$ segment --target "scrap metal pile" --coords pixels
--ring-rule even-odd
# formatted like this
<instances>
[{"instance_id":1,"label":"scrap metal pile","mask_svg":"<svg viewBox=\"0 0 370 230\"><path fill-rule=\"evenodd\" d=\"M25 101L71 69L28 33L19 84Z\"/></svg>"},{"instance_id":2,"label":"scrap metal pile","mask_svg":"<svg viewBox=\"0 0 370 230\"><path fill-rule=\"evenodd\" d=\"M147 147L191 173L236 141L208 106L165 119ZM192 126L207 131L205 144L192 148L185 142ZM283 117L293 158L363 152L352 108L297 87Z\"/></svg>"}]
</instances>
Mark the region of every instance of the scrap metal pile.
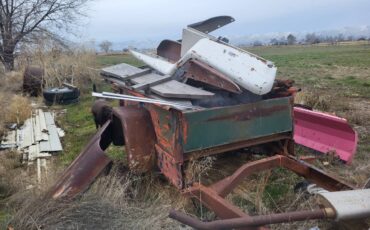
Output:
<instances>
[{"instance_id":1,"label":"scrap metal pile","mask_svg":"<svg viewBox=\"0 0 370 230\"><path fill-rule=\"evenodd\" d=\"M128 165L132 171L139 173L157 169L166 176L170 183L182 191L184 195L198 200L217 215L219 220L211 222L202 222L177 211L171 211L170 217L191 226L201 229L220 229L260 227L270 224L311 219L327 218L341 220L366 217L370 215L370 189L358 190L353 186L345 183L307 163L312 158L299 158L295 156L294 148L295 142L323 153L332 152L344 161L350 163L356 150L357 134L345 120L334 116L294 107L294 96L299 90L293 86L293 81L275 79L277 70L273 63L237 47L230 45L225 37L212 37L209 33L233 21L231 17L221 16L190 25L183 30L182 39L178 41L165 40L160 43L155 54L146 54L131 50L135 57L146 64L142 67L135 67L124 63L102 69L101 74L105 80L112 83L113 92L92 93L97 97L120 100L120 106L113 109L106 121L78 157L66 170L61 178L49 193L53 198L72 197L85 190L88 186L111 161L103 152L110 144L125 145ZM274 214L266 216L250 216L224 198L248 175L276 167L283 167L303 177L310 182L322 187L326 192L318 194L326 202L321 202L317 209ZM184 169L188 161L215 154L228 152L257 145L269 146L272 156L245 164L229 176L208 186L194 181L185 181Z\"/></svg>"}]
</instances>

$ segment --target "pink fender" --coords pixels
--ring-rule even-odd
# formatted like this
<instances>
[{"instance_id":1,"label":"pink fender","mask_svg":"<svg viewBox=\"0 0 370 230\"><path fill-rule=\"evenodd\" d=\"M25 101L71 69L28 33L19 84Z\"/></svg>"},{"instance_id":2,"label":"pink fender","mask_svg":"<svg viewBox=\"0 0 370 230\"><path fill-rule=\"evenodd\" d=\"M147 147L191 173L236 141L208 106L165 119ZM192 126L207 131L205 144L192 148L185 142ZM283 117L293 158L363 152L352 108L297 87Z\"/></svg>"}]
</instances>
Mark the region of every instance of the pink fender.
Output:
<instances>
[{"instance_id":1,"label":"pink fender","mask_svg":"<svg viewBox=\"0 0 370 230\"><path fill-rule=\"evenodd\" d=\"M294 140L296 143L323 153L333 152L342 160L349 164L351 162L356 151L358 139L357 132L348 124L347 120L336 116L297 107L294 107Z\"/></svg>"}]
</instances>

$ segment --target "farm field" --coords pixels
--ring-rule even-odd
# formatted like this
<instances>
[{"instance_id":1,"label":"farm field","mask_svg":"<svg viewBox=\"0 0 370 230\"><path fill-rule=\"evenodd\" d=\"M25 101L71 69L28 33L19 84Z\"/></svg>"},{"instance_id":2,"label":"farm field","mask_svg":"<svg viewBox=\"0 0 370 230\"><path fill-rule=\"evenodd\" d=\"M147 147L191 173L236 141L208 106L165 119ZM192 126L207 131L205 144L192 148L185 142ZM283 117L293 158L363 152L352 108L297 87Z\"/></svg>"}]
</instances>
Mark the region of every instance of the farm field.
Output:
<instances>
[{"instance_id":1,"label":"farm field","mask_svg":"<svg viewBox=\"0 0 370 230\"><path fill-rule=\"evenodd\" d=\"M278 69L278 78L295 80L296 85L303 90L296 96L296 102L308 105L317 110L335 114L348 119L359 134L358 151L351 165L345 165L331 158L315 161L315 165L360 188L370 176L370 45L316 46L246 47L247 50L274 62ZM0 229L9 222L16 227L28 226L37 230L41 225L51 228L66 227L84 229L101 228L120 229L124 228L149 229L178 229L178 223L167 218L168 210L174 207L199 217L211 219L215 217L203 207L191 203L183 199L177 190L156 173L140 177L126 172L124 147L109 147L108 154L116 161L110 174L100 177L89 191L71 205L50 203L48 210L41 210L43 206L35 206L31 201L25 202L25 207L15 212L8 204L13 204L14 197L7 198L0 195ZM294 192L294 187L301 179L280 168L252 177L227 198L252 214L265 214L273 212L286 211L312 206L312 200ZM64 168L74 159L96 131L90 109L94 100L90 94L91 85L86 85L79 104L64 106L66 112L58 121L66 132L63 142L64 152L56 160L55 167ZM195 171L199 180L206 181L217 177L217 174L225 174L233 172L240 163L255 159L262 156L251 156L246 152L240 152L227 156L200 160L190 164L188 168ZM97 55L95 69L124 62L138 66L142 64L128 54L120 55ZM307 229L318 226L322 229L339 229L327 221L307 221L302 223L271 226L274 229ZM98 91L108 91L111 87L103 82L96 80ZM230 165L220 172L223 163L228 161ZM299 149L299 153L307 153L307 150ZM324 165L323 160L330 163ZM118 102L112 101L112 106Z\"/></svg>"}]
</instances>

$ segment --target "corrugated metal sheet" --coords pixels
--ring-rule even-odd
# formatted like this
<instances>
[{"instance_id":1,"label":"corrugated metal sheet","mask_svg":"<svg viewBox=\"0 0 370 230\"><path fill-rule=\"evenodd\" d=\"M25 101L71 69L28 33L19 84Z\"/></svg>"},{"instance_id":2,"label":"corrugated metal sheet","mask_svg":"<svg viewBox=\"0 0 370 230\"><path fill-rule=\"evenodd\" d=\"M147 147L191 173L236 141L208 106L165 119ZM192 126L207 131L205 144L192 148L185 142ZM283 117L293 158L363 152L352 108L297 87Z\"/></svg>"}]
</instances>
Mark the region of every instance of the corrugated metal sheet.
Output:
<instances>
[{"instance_id":1,"label":"corrugated metal sheet","mask_svg":"<svg viewBox=\"0 0 370 230\"><path fill-rule=\"evenodd\" d=\"M41 153L40 150L40 146L38 142L37 144L33 145L28 148L28 159L29 161L33 161L37 159L38 158L42 158L49 157L52 155L48 153Z\"/></svg>"},{"instance_id":2,"label":"corrugated metal sheet","mask_svg":"<svg viewBox=\"0 0 370 230\"><path fill-rule=\"evenodd\" d=\"M0 148L5 147L5 148L18 147L19 150L23 151L25 155L25 159L32 161L41 158L50 157L52 152L59 152L63 150L61 143L59 138L58 129L55 124L53 114L50 112L44 112L40 109L35 110L32 115L32 116L24 122L24 125L20 129L9 132L5 139L1 143Z\"/></svg>"},{"instance_id":3,"label":"corrugated metal sheet","mask_svg":"<svg viewBox=\"0 0 370 230\"><path fill-rule=\"evenodd\" d=\"M20 130L19 142L20 144L20 149L23 149L30 146L34 143L35 143L34 136L34 132L32 122L32 118L30 118L26 120Z\"/></svg>"},{"instance_id":4,"label":"corrugated metal sheet","mask_svg":"<svg viewBox=\"0 0 370 230\"><path fill-rule=\"evenodd\" d=\"M8 132L6 136L5 136L1 142L0 147L0 149L11 148L16 148L17 146L17 131L15 130L11 130L13 131Z\"/></svg>"},{"instance_id":5,"label":"corrugated metal sheet","mask_svg":"<svg viewBox=\"0 0 370 230\"><path fill-rule=\"evenodd\" d=\"M49 112L45 112L44 115L46 123L46 127L48 131L48 140L44 141L40 141L40 152L55 152L62 151L62 146L59 138L58 131L51 113Z\"/></svg>"},{"instance_id":6,"label":"corrugated metal sheet","mask_svg":"<svg viewBox=\"0 0 370 230\"><path fill-rule=\"evenodd\" d=\"M36 115L33 119L33 125L34 125L33 129L35 132L35 141L47 141L49 137L47 130L45 118L44 112L42 110L38 109L37 111L36 109Z\"/></svg>"}]
</instances>

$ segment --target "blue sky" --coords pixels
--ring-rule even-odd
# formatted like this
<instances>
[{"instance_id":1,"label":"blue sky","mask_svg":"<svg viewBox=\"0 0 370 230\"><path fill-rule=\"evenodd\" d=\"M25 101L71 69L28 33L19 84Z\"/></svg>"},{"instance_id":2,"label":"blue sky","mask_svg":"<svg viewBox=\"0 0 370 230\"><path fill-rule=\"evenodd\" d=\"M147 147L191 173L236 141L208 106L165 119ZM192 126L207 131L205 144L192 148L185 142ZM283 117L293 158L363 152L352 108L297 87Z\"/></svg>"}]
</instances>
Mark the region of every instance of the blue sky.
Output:
<instances>
[{"instance_id":1,"label":"blue sky","mask_svg":"<svg viewBox=\"0 0 370 230\"><path fill-rule=\"evenodd\" d=\"M221 15L229 15L234 17L236 21L217 32L230 37L247 35L286 32L310 32L360 26L370 25L370 0L301 0L297 1L289 0L260 0L256 1L230 0L217 1L213 0L116 0L96 0L89 3L88 18L85 26L80 32L81 39L86 41L93 39L97 41L108 40L115 42L138 40L159 40L165 38L175 39L181 37L181 29L188 24L206 19L210 17Z\"/></svg>"}]
</instances>

